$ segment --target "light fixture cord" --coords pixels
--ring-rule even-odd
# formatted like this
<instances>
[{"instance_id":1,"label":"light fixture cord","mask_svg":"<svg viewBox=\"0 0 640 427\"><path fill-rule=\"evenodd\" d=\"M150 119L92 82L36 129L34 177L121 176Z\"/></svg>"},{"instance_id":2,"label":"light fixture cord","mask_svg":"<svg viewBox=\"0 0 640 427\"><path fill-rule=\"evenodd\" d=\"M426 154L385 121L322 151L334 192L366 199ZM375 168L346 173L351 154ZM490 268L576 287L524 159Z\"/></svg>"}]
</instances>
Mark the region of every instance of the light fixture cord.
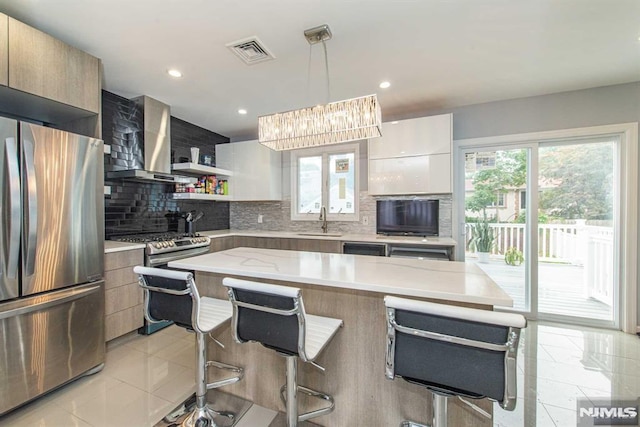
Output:
<instances>
[{"instance_id":1,"label":"light fixture cord","mask_svg":"<svg viewBox=\"0 0 640 427\"><path fill-rule=\"evenodd\" d=\"M331 99L330 92L330 82L329 67L327 49L326 45L325 40L322 40L322 43L324 51L325 63L325 67L327 83L327 102L325 103L329 103Z\"/></svg>"},{"instance_id":2,"label":"light fixture cord","mask_svg":"<svg viewBox=\"0 0 640 427\"><path fill-rule=\"evenodd\" d=\"M312 54L312 46L310 43L309 48L308 71L307 74L307 99L311 101L311 93L310 86L311 74Z\"/></svg>"}]
</instances>

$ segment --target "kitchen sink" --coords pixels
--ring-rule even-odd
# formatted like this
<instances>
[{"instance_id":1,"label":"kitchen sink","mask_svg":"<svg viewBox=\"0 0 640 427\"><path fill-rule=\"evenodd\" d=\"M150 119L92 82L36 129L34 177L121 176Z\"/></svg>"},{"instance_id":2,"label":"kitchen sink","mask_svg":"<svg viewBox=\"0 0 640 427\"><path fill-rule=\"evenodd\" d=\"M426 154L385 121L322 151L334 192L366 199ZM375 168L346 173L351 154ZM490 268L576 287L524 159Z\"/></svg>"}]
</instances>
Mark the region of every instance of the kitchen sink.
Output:
<instances>
[{"instance_id":1,"label":"kitchen sink","mask_svg":"<svg viewBox=\"0 0 640 427\"><path fill-rule=\"evenodd\" d=\"M343 235L340 233L332 233L312 232L302 232L300 233L296 233L297 235L304 236L317 236L336 237L340 237Z\"/></svg>"}]
</instances>

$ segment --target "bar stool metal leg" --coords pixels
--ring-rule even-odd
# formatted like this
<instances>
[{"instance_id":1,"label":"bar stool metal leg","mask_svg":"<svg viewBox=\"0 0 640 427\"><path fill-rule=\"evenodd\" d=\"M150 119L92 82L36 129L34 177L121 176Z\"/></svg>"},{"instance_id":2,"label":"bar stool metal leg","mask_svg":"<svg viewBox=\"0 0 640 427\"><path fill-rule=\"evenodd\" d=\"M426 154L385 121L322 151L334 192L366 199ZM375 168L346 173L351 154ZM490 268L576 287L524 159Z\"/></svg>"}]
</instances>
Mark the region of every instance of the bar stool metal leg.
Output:
<instances>
[{"instance_id":1,"label":"bar stool metal leg","mask_svg":"<svg viewBox=\"0 0 640 427\"><path fill-rule=\"evenodd\" d=\"M447 402L448 398L444 396L434 393L432 393L433 397L432 401L433 417L432 427L447 427Z\"/></svg>"},{"instance_id":2,"label":"bar stool metal leg","mask_svg":"<svg viewBox=\"0 0 640 427\"><path fill-rule=\"evenodd\" d=\"M207 374L206 370L207 358L207 351L205 334L200 333L196 333L196 337L197 341L196 358L197 382L196 387L196 400L195 409L187 419L183 422L183 426L188 427L216 427L214 419L216 412L207 406Z\"/></svg>"},{"instance_id":3,"label":"bar stool metal leg","mask_svg":"<svg viewBox=\"0 0 640 427\"><path fill-rule=\"evenodd\" d=\"M297 356L286 356L286 396L287 394L286 403L287 427L296 427L298 422L297 381Z\"/></svg>"}]
</instances>

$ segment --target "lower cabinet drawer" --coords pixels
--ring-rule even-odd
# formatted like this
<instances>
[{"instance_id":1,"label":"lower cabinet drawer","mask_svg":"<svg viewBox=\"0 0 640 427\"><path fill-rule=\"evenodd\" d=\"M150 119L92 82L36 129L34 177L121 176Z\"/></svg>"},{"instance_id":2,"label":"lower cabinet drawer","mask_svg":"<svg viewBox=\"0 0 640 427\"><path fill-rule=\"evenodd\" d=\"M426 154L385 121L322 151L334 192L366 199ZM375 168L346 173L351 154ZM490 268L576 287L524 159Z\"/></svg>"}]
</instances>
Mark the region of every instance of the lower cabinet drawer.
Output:
<instances>
[{"instance_id":1,"label":"lower cabinet drawer","mask_svg":"<svg viewBox=\"0 0 640 427\"><path fill-rule=\"evenodd\" d=\"M135 330L143 326L144 320L143 309L143 305L141 304L106 316L105 323L105 340L108 341Z\"/></svg>"},{"instance_id":2,"label":"lower cabinet drawer","mask_svg":"<svg viewBox=\"0 0 640 427\"><path fill-rule=\"evenodd\" d=\"M137 283L131 283L129 284L106 290L105 293L105 310L106 316L134 306L142 304L143 300L143 291Z\"/></svg>"}]
</instances>

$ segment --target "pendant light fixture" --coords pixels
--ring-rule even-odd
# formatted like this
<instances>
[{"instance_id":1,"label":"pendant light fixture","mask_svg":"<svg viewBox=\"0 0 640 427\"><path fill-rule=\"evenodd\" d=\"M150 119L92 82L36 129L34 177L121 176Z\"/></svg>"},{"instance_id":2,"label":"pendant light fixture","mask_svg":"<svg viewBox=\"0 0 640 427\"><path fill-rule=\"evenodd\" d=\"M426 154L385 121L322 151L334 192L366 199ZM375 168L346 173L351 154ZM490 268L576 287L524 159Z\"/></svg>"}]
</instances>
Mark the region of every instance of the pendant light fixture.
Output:
<instances>
[{"instance_id":1,"label":"pendant light fixture","mask_svg":"<svg viewBox=\"0 0 640 427\"><path fill-rule=\"evenodd\" d=\"M299 149L340 143L377 137L381 136L381 111L375 94L366 96L350 99L259 117L258 124L259 142L276 151ZM333 37L327 24L307 30L303 33L310 45L322 43L324 48L328 98L329 98L329 70L326 46L325 42Z\"/></svg>"}]
</instances>

